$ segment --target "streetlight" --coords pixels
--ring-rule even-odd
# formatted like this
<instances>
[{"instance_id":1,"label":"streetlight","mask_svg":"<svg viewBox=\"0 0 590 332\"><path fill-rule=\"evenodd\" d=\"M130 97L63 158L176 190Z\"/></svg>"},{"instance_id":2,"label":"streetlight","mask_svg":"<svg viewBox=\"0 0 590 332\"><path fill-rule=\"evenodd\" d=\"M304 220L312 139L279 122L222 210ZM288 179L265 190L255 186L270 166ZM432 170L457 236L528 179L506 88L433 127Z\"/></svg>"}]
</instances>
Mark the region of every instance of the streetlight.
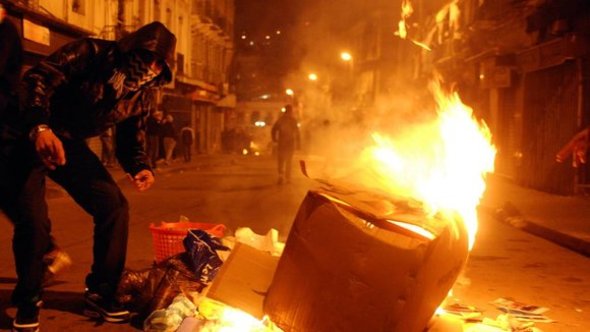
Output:
<instances>
[{"instance_id":1,"label":"streetlight","mask_svg":"<svg viewBox=\"0 0 590 332\"><path fill-rule=\"evenodd\" d=\"M353 56L347 51L342 51L340 54L340 56L341 60L347 63L347 65L348 75L350 79L353 79L354 65Z\"/></svg>"},{"instance_id":2,"label":"streetlight","mask_svg":"<svg viewBox=\"0 0 590 332\"><path fill-rule=\"evenodd\" d=\"M294 91L292 89L288 88L285 90L285 93L290 96L293 96L294 95Z\"/></svg>"},{"instance_id":3,"label":"streetlight","mask_svg":"<svg viewBox=\"0 0 590 332\"><path fill-rule=\"evenodd\" d=\"M348 52L344 51L340 53L340 56L342 60L346 62L351 61L352 61L352 55Z\"/></svg>"},{"instance_id":4,"label":"streetlight","mask_svg":"<svg viewBox=\"0 0 590 332\"><path fill-rule=\"evenodd\" d=\"M313 73L311 73L308 75L308 79L312 81L317 81L318 77L317 74Z\"/></svg>"}]
</instances>

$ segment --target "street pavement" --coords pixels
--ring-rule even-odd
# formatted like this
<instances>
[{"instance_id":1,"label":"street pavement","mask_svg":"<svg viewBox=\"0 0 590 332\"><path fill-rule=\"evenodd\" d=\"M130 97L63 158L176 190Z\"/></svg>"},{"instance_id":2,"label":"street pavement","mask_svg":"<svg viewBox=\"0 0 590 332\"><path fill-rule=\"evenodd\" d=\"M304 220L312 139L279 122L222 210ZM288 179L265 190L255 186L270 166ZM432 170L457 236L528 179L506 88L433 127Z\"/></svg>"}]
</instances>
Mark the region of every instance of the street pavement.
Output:
<instances>
[{"instance_id":1,"label":"street pavement","mask_svg":"<svg viewBox=\"0 0 590 332\"><path fill-rule=\"evenodd\" d=\"M555 195L517 186L509 179L493 175L488 179L488 186L480 207L485 211L492 214L499 220L527 232L543 238L590 258L590 196L569 196Z\"/></svg>"},{"instance_id":2,"label":"street pavement","mask_svg":"<svg viewBox=\"0 0 590 332\"><path fill-rule=\"evenodd\" d=\"M498 220L521 230L540 237L585 256L590 257L590 196L567 196L551 194L519 186L511 180L504 177L492 174L488 177L486 191L480 205L480 210L493 216ZM195 169L226 164L235 163L235 156L221 155L199 155L191 164L178 163L158 169L160 173L172 172L187 169ZM126 182L126 176L120 168L115 168L111 171L115 179Z\"/></svg>"},{"instance_id":3,"label":"street pavement","mask_svg":"<svg viewBox=\"0 0 590 332\"><path fill-rule=\"evenodd\" d=\"M486 192L480 204L481 210L492 215L498 220L529 233L540 237L588 257L590 257L590 196L567 196L551 194L519 186L509 179L496 175L490 175L487 180ZM168 166L161 166L156 170L157 175L186 170L213 167L219 165L235 163L236 155L218 155L198 155L189 163L178 162ZM128 180L126 174L117 166L109 169L115 180L120 183ZM49 184L48 197L60 197L68 194L56 185Z\"/></svg>"},{"instance_id":4,"label":"street pavement","mask_svg":"<svg viewBox=\"0 0 590 332\"><path fill-rule=\"evenodd\" d=\"M536 325L544 331L590 331L590 325L585 318L590 310L588 277L590 273L590 199L586 197L552 195L517 186L508 179L492 175L488 180L488 186L480 207L480 214L488 216L481 229L482 245L477 244L468 265L471 275L461 279L459 284L465 286L457 292L474 305L483 306L502 290L501 296L519 295L516 300L539 300L536 304L550 307L549 317L558 321L554 324ZM80 316L81 310L77 305L81 302L80 290L83 284L63 282L48 293L46 301L53 310L43 311L44 331L59 331L64 326L70 326L72 331L132 331L137 329L127 325L92 324ZM239 166L242 156L216 155L197 155L191 163L176 163L158 168L157 177L164 177L185 172L196 172L221 166ZM6 254L0 257L0 330L8 329L15 309L9 307L8 297L14 284L14 266L11 255ZM0 249L6 253L10 252L11 228L7 222L0 221ZM53 184L49 184L48 198L58 200L68 195ZM116 181L123 184L128 180L126 175L120 168L110 168L111 172ZM81 241L75 244L76 250L90 251L92 241ZM500 242L504 240L514 246L508 251L496 247L495 241ZM129 248L144 248L146 243L137 243L131 236ZM76 264L90 264L91 257L76 260ZM525 275L533 273L539 278L533 282ZM307 183L298 190L297 196L306 190ZM467 287L478 283L484 283L484 287ZM75 229L75 234L91 229ZM76 279L83 280L83 275L80 271ZM59 232L64 225L54 227ZM433 331L446 331L434 327ZM147 260L138 263L149 265ZM57 308L65 313L58 313Z\"/></svg>"}]
</instances>

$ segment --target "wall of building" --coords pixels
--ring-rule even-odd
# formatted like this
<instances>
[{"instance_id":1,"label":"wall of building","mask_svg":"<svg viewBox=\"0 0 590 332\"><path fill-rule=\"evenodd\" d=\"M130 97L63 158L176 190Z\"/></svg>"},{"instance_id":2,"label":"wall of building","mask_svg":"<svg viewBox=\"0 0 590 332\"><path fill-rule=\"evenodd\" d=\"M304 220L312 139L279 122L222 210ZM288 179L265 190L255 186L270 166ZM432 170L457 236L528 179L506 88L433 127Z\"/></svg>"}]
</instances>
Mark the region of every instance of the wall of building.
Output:
<instances>
[{"instance_id":1,"label":"wall of building","mask_svg":"<svg viewBox=\"0 0 590 332\"><path fill-rule=\"evenodd\" d=\"M554 193L571 194L588 185L587 166L574 171L569 165L555 163L555 154L577 131L589 124L590 112L588 98L582 93L588 89L584 65L589 53L590 41L585 31L590 21L590 6L577 0L559 1L483 1L465 0L457 3L460 12L465 14L454 32L451 24L441 25L443 39L433 39L435 51L422 59L424 69L430 65L451 74L449 78L458 82L474 103L476 113L482 116L490 126L498 150L497 161L497 172L529 187ZM465 77L461 77L461 68L475 67L480 78L471 84L465 84ZM426 13L423 24L427 24L429 16L437 15L437 9L433 8L433 13ZM452 36L460 36L454 42ZM447 64L441 66L443 58ZM453 46L445 49L444 44Z\"/></svg>"}]
</instances>

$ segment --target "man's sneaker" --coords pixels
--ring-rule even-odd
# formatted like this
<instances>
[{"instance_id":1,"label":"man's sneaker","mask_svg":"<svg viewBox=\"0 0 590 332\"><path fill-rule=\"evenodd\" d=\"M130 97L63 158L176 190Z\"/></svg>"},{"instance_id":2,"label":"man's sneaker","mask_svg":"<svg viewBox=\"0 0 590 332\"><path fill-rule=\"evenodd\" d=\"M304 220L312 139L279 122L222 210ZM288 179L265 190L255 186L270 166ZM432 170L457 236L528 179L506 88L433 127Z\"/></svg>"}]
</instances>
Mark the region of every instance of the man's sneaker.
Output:
<instances>
[{"instance_id":1,"label":"man's sneaker","mask_svg":"<svg viewBox=\"0 0 590 332\"><path fill-rule=\"evenodd\" d=\"M86 291L84 296L85 298L85 306L84 315L96 319L101 319L107 322L114 323L125 323L129 321L130 317L130 312L122 307L119 303L112 299L107 299L96 293L90 291Z\"/></svg>"},{"instance_id":2,"label":"man's sneaker","mask_svg":"<svg viewBox=\"0 0 590 332\"><path fill-rule=\"evenodd\" d=\"M17 310L16 318L13 320L12 329L13 332L36 332L40 331L39 326L39 313L42 302L38 300L38 302L34 304L20 305Z\"/></svg>"}]
</instances>

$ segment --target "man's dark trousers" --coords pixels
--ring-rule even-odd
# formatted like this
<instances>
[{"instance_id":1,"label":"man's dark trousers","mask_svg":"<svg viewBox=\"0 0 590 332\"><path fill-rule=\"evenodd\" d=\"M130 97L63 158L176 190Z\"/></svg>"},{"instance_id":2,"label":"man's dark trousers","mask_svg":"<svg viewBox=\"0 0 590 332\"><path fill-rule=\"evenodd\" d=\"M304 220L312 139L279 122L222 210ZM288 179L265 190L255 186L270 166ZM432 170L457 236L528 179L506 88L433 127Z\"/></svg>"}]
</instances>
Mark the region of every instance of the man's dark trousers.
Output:
<instances>
[{"instance_id":1,"label":"man's dark trousers","mask_svg":"<svg viewBox=\"0 0 590 332\"><path fill-rule=\"evenodd\" d=\"M80 206L94 218L94 243L93 250L94 262L86 281L87 287L92 291L108 297L113 296L125 264L128 234L129 211L127 201L112 177L104 167L97 156L90 150L84 141L65 138L60 136L66 155L66 164L50 172L37 161L23 181L22 190L18 195L14 221L15 225L13 244L18 280L14 298L18 302L33 302L39 299L43 274L42 259L49 245L51 227L45 195L46 184L45 179L46 175L63 187Z\"/></svg>"}]
</instances>

